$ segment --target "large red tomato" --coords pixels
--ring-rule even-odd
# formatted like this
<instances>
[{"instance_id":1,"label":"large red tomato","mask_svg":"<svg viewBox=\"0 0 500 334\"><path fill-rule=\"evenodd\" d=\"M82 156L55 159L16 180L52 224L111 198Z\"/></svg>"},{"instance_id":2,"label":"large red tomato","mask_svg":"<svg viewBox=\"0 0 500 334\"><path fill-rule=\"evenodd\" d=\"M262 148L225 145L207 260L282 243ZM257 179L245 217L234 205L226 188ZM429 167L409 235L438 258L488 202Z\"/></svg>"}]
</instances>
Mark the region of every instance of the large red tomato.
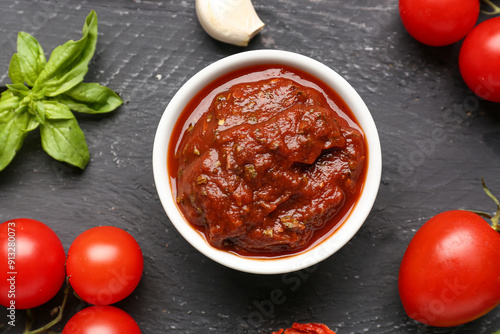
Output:
<instances>
[{"instance_id":1,"label":"large red tomato","mask_svg":"<svg viewBox=\"0 0 500 334\"><path fill-rule=\"evenodd\" d=\"M140 328L132 317L124 311L116 307L110 306L93 306L84 309L75 314L67 323L64 328L62 334L141 334Z\"/></svg>"},{"instance_id":2,"label":"large red tomato","mask_svg":"<svg viewBox=\"0 0 500 334\"><path fill-rule=\"evenodd\" d=\"M408 315L414 319L432 326L444 327L460 325L481 317L500 303L500 257L497 252L500 247L500 235L483 218L472 212L460 210L453 210L438 214L425 223L417 232L411 241L404 255L399 272L399 291L402 303Z\"/></svg>"},{"instance_id":3,"label":"large red tomato","mask_svg":"<svg viewBox=\"0 0 500 334\"><path fill-rule=\"evenodd\" d=\"M466 36L476 24L480 10L480 0L399 0L399 8L400 14L403 24L408 32L416 39L422 43L433 46L442 46L451 44L460 40Z\"/></svg>"},{"instance_id":4,"label":"large red tomato","mask_svg":"<svg viewBox=\"0 0 500 334\"><path fill-rule=\"evenodd\" d=\"M463 42L460 52L459 59L459 64L461 75L468 86L474 93L480 97L493 102L500 102L500 16L486 20L473 29Z\"/></svg>"},{"instance_id":5,"label":"large red tomato","mask_svg":"<svg viewBox=\"0 0 500 334\"><path fill-rule=\"evenodd\" d=\"M111 226L98 226L85 231L76 238L71 245L68 254L66 267L70 284L78 296L88 303L96 305L107 305L115 303L127 297L137 286L141 278L143 269L143 259L142 252L136 240L127 232L119 228Z\"/></svg>"},{"instance_id":6,"label":"large red tomato","mask_svg":"<svg viewBox=\"0 0 500 334\"><path fill-rule=\"evenodd\" d=\"M20 218L4 222L0 226L0 304L12 309L26 309L38 306L48 301L57 294L65 280L65 253L62 243L53 230L46 225L36 220L24 218Z\"/></svg>"}]
</instances>

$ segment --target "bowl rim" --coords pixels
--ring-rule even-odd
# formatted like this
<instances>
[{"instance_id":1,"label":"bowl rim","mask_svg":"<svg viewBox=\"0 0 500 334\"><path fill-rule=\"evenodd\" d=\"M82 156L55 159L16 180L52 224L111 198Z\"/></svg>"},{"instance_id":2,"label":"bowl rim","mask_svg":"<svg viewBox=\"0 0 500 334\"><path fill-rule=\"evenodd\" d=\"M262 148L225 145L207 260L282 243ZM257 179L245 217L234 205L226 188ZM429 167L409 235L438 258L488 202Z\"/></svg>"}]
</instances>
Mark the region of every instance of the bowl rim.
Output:
<instances>
[{"instance_id":1,"label":"bowl rim","mask_svg":"<svg viewBox=\"0 0 500 334\"><path fill-rule=\"evenodd\" d=\"M198 72L185 82L174 95L166 107L159 122L154 139L152 157L154 180L160 201L169 219L177 230L193 247L212 260L229 268L253 274L279 274L301 270L323 261L341 248L354 236L364 223L372 209L379 189L382 169L382 160L381 147L377 129L370 111L356 90L341 76L335 71L321 62L300 54L288 51L264 49L245 51L225 57L209 65ZM361 195L348 217L332 234L310 249L295 255L278 258L248 258L229 252L217 249L208 244L204 236L192 227L181 214L172 193L167 163L167 157L170 137L178 117L195 94L214 80L233 71L250 65L278 63L307 72L322 81L336 91L352 111L365 135L368 150L368 165Z\"/></svg>"}]
</instances>

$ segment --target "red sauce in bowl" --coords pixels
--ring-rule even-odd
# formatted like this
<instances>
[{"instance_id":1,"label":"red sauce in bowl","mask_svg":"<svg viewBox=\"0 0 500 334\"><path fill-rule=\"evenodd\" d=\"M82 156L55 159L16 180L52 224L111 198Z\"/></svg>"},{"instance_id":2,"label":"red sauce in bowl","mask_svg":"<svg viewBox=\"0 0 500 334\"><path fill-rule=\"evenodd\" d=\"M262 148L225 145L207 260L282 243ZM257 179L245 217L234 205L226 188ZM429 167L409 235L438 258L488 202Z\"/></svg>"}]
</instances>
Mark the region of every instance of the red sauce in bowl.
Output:
<instances>
[{"instance_id":1,"label":"red sauce in bowl","mask_svg":"<svg viewBox=\"0 0 500 334\"><path fill-rule=\"evenodd\" d=\"M248 67L228 74L216 80L200 91L184 109L174 128L168 153L168 167L173 193L179 208L188 222L205 236L206 240L214 247L246 256L274 257L297 253L307 249L329 235L344 222L360 196L366 174L367 150L363 132L349 108L335 91L311 75L287 66L270 64Z\"/></svg>"}]
</instances>

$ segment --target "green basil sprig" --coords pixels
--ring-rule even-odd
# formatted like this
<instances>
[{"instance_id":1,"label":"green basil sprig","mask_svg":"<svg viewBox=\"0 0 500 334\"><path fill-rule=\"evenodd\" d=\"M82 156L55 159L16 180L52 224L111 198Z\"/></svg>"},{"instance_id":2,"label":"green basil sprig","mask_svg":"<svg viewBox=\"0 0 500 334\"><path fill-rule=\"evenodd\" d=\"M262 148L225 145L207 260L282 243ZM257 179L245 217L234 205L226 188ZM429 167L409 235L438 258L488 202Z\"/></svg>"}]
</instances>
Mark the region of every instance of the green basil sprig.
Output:
<instances>
[{"instance_id":1,"label":"green basil sprig","mask_svg":"<svg viewBox=\"0 0 500 334\"><path fill-rule=\"evenodd\" d=\"M96 46L98 21L96 13L92 10L86 19L82 32L82 38L77 41L71 40L55 48L47 62L43 49L36 39L28 33L19 32L17 42L17 52L12 56L9 68L9 76L12 82L0 96L0 172L10 163L20 149L28 132L39 128L43 149L55 159L83 169L87 166L90 157L84 134L78 124L72 111L90 114L107 113L113 111L123 103L122 99L112 90L97 83L84 83L83 79L88 71L88 64L94 54Z\"/></svg>"}]
</instances>

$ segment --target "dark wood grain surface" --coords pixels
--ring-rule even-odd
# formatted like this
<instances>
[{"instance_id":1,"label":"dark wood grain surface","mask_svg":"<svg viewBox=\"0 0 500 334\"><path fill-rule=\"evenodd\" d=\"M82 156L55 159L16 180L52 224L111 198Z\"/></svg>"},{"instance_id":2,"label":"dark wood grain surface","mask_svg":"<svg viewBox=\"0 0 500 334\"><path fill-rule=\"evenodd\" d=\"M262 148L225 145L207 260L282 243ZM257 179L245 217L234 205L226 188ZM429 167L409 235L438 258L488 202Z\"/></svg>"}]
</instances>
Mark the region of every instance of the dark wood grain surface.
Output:
<instances>
[{"instance_id":1,"label":"dark wood grain surface","mask_svg":"<svg viewBox=\"0 0 500 334\"><path fill-rule=\"evenodd\" d=\"M76 236L90 227L107 224L120 227L130 232L141 245L145 260L144 276L137 290L125 300L117 304L135 318L144 333L267 333L295 322L323 322L340 334L363 333L451 333L491 334L500 328L500 309L496 309L480 319L456 328L431 328L408 319L401 305L397 289L398 268L405 249L417 229L434 214L448 209L465 208L493 211L495 206L482 191L480 178L484 177L492 191L500 194L500 136L499 105L481 101L472 94L461 80L457 63L459 44L434 49L417 43L406 33L400 21L396 0L254 0L255 9L267 26L245 49L216 42L203 31L196 18L194 1L176 0L1 0L0 8L0 86L10 83L7 73L10 59L15 50L16 33L21 30L31 33L40 41L46 53L70 39L80 39L84 18L94 8L99 18L99 40L86 81L101 83L120 93L126 103L111 115L77 116L90 148L91 160L85 171L79 171L53 160L42 150L38 132L30 133L17 157L0 175L0 221L21 217L35 218L44 222L56 231L67 250ZM258 276L228 269L206 258L189 245L172 226L158 199L153 179L151 154L156 127L167 104L182 84L200 69L225 56L253 49L278 49L296 52L319 60L338 72L355 87L370 109L379 130L383 154L382 184L373 211L357 235L340 251L314 267L286 275ZM0 312L0 333L21 333L25 317L22 311L17 312L16 327L9 326L3 308ZM52 302L34 310L39 324L48 321L50 309L61 303L59 294ZM71 296L60 330L65 321L85 304Z\"/></svg>"}]
</instances>

